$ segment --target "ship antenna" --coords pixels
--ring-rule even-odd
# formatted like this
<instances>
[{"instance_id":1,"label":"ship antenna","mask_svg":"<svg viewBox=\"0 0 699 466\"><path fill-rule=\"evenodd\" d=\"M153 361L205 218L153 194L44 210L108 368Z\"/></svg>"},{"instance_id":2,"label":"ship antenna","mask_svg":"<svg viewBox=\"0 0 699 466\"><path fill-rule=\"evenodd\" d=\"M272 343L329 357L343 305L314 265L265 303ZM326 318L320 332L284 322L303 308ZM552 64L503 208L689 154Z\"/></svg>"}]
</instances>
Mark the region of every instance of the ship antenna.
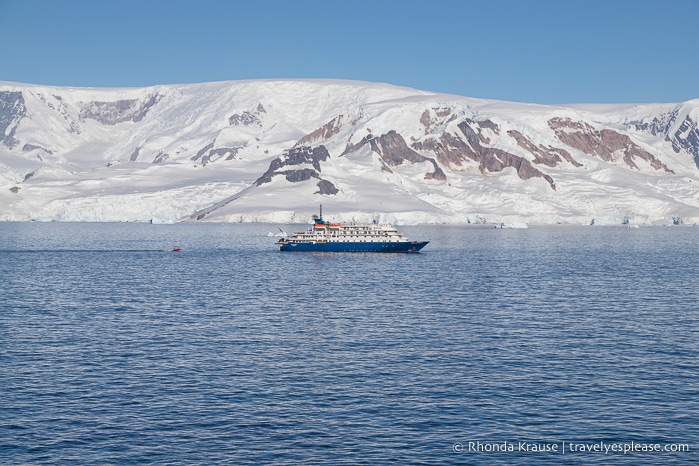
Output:
<instances>
[{"instance_id":1,"label":"ship antenna","mask_svg":"<svg viewBox=\"0 0 699 466\"><path fill-rule=\"evenodd\" d=\"M322 213L322 204L320 204L320 213L319 211L320 215L320 219L322 219L323 218Z\"/></svg>"}]
</instances>

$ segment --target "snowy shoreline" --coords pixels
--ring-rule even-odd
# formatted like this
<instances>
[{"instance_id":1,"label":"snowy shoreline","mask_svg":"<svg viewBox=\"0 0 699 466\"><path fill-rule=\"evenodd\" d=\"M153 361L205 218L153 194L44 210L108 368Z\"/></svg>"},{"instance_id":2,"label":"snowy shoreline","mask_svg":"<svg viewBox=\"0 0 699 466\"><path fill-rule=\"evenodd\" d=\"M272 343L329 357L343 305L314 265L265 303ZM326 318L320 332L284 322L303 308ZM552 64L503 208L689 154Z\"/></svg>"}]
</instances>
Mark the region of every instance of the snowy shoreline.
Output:
<instances>
[{"instance_id":1,"label":"snowy shoreline","mask_svg":"<svg viewBox=\"0 0 699 466\"><path fill-rule=\"evenodd\" d=\"M699 223L699 99L680 103L602 106L598 105L552 106L468 98L375 83L325 80L259 80L117 89L64 88L0 82L0 221L127 222L175 223L188 220L233 223L309 223L319 204L327 205L327 216L338 222L411 224L573 225L658 225Z\"/></svg>"}]
</instances>

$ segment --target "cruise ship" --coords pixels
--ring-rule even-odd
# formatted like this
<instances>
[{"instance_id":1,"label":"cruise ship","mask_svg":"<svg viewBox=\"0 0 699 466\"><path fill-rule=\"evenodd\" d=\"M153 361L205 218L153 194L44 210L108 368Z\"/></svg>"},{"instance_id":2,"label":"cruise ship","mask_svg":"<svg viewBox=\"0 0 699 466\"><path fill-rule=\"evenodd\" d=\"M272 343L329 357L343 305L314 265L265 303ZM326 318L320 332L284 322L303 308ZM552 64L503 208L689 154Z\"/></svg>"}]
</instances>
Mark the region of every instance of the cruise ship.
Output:
<instances>
[{"instance_id":1,"label":"cruise ship","mask_svg":"<svg viewBox=\"0 0 699 466\"><path fill-rule=\"evenodd\" d=\"M290 236L281 238L277 243L282 251L338 252L373 252L396 253L417 253L428 244L428 241L412 241L401 235L393 226L386 224L346 224L326 222L322 217L322 204L320 210L320 215L313 215L314 225L305 232L296 232Z\"/></svg>"}]
</instances>

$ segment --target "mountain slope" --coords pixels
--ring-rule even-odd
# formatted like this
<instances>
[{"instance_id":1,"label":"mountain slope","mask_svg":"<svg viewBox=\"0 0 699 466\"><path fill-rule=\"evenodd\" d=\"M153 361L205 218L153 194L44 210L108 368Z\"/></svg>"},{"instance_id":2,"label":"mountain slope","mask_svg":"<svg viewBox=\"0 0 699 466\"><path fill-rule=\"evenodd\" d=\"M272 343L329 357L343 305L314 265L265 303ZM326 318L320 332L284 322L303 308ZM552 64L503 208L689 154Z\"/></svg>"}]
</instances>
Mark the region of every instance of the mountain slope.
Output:
<instances>
[{"instance_id":1,"label":"mountain slope","mask_svg":"<svg viewBox=\"0 0 699 466\"><path fill-rule=\"evenodd\" d=\"M457 223L516 222L541 223L627 223L648 224L693 223L699 222L699 99L679 104L545 106L466 98L380 84L340 81L270 81L263 80L127 89L79 89L0 83L0 220L81 221L242 221L305 222L321 202L336 221L384 220L402 223L434 222Z\"/></svg>"}]
</instances>

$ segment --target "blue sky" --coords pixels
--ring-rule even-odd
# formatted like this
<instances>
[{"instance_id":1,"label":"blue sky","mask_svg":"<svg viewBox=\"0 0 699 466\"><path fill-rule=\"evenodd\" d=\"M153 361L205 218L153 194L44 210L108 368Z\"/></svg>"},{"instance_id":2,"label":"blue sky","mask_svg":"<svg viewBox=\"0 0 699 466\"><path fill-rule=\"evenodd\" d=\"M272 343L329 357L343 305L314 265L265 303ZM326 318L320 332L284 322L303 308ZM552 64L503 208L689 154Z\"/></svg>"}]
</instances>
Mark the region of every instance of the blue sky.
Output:
<instances>
[{"instance_id":1,"label":"blue sky","mask_svg":"<svg viewBox=\"0 0 699 466\"><path fill-rule=\"evenodd\" d=\"M459 1L323 0L258 0L236 1L212 0L0 0L0 80L61 86L134 87L161 84L273 78L332 78L380 82L466 96L535 103L618 103L677 102L699 97L699 0L588 0L465 0Z\"/></svg>"}]
</instances>

